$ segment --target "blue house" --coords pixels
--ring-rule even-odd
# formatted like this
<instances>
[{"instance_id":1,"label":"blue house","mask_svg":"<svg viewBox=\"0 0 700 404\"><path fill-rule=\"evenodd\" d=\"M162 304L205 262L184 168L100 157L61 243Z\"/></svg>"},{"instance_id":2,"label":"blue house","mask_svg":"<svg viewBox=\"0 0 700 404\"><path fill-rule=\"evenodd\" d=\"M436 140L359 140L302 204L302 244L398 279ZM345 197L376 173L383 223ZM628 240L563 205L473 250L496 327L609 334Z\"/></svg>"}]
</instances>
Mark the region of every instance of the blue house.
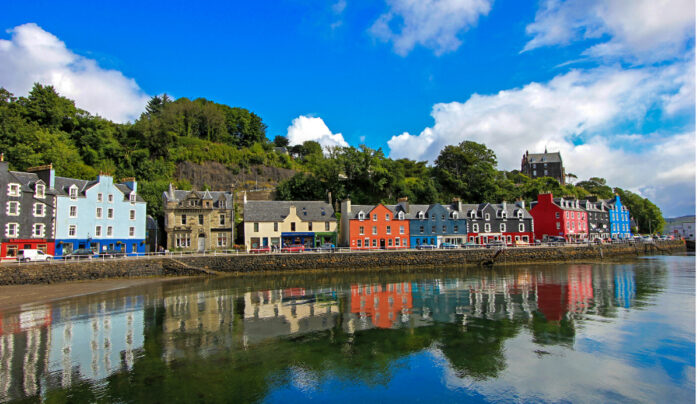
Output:
<instances>
[{"instance_id":1,"label":"blue house","mask_svg":"<svg viewBox=\"0 0 700 404\"><path fill-rule=\"evenodd\" d=\"M624 238L630 238L631 236L630 215L628 210L621 202L619 195L617 195L612 199L607 201L607 205L610 223L610 232L611 238L615 238L619 239Z\"/></svg>"},{"instance_id":2,"label":"blue house","mask_svg":"<svg viewBox=\"0 0 700 404\"><path fill-rule=\"evenodd\" d=\"M403 198L399 200L397 208L400 207L409 223L410 245L412 249L425 244L439 246L444 243L459 244L466 242L467 230L466 219L460 219L457 211L448 209L448 206L439 204L425 205L409 205L407 199Z\"/></svg>"},{"instance_id":3,"label":"blue house","mask_svg":"<svg viewBox=\"0 0 700 404\"><path fill-rule=\"evenodd\" d=\"M79 248L90 248L96 253L108 250L119 250L129 255L146 252L146 203L137 193L137 183L134 178L123 179L122 183L114 184L112 176L101 174L93 181L59 177L55 177L56 204L55 257L64 256Z\"/></svg>"}]
</instances>

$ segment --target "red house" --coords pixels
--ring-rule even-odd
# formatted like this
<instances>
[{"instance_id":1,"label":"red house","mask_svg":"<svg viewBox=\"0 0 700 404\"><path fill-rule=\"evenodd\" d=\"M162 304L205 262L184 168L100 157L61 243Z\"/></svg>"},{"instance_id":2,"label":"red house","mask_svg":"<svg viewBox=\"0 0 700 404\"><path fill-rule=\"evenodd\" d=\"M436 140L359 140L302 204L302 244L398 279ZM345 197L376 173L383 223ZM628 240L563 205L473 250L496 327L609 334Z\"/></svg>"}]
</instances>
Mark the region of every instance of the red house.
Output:
<instances>
[{"instance_id":1,"label":"red house","mask_svg":"<svg viewBox=\"0 0 700 404\"><path fill-rule=\"evenodd\" d=\"M588 222L587 213L578 200L563 198L553 198L553 194L539 194L537 203L530 209L530 214L534 219L535 238L542 240L557 236L565 237L567 241L571 242L586 239L588 235Z\"/></svg>"},{"instance_id":2,"label":"red house","mask_svg":"<svg viewBox=\"0 0 700 404\"><path fill-rule=\"evenodd\" d=\"M394 206L388 207L381 204L375 206L367 205L358 205L352 206L346 199L341 214L341 235L344 239L344 244L352 249L397 249L409 247L409 225L402 211Z\"/></svg>"},{"instance_id":3,"label":"red house","mask_svg":"<svg viewBox=\"0 0 700 404\"><path fill-rule=\"evenodd\" d=\"M412 292L410 283L400 283L364 285L358 284L351 286L351 313L364 314L370 318L375 327L384 328L389 328L405 313L409 313L412 308Z\"/></svg>"}]
</instances>

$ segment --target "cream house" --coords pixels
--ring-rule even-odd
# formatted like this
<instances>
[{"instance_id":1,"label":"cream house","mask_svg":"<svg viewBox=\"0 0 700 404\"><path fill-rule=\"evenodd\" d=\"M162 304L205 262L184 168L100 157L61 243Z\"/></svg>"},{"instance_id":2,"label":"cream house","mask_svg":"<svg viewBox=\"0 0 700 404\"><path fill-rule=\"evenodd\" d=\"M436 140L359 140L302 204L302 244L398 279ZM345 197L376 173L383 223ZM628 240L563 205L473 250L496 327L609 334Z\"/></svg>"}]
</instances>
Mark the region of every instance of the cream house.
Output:
<instances>
[{"instance_id":1,"label":"cream house","mask_svg":"<svg viewBox=\"0 0 700 404\"><path fill-rule=\"evenodd\" d=\"M285 246L302 244L307 248L318 247L325 243L336 244L337 234L337 224L332 204L320 201L248 201L244 199L243 219L244 223L244 237L246 250L265 248L276 250Z\"/></svg>"}]
</instances>

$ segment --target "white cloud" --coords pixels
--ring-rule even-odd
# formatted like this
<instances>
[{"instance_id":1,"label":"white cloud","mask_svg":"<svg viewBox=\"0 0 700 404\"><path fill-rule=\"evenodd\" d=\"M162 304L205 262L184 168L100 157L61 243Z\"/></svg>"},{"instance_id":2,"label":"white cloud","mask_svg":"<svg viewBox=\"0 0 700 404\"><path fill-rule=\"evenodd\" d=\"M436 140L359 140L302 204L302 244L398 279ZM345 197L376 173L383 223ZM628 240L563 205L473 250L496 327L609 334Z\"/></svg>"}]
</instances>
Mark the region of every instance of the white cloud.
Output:
<instances>
[{"instance_id":1,"label":"white cloud","mask_svg":"<svg viewBox=\"0 0 700 404\"><path fill-rule=\"evenodd\" d=\"M534 49L542 46L565 45L577 40L596 38L610 38L607 41L594 45L585 52L589 55L599 57L628 57L640 61L657 61L677 57L685 52L687 42L694 37L695 11L695 0L548 0L542 4L535 17L535 21L527 26L526 32L534 37L524 46L524 51Z\"/></svg>"},{"instance_id":2,"label":"white cloud","mask_svg":"<svg viewBox=\"0 0 700 404\"><path fill-rule=\"evenodd\" d=\"M76 54L67 48L65 43L55 36L33 23L27 23L7 31L11 34L11 40L0 40L0 85L16 95L26 95L36 81L45 85L52 85L62 95L75 101L77 106L90 112L118 122L125 122L137 118L142 111L149 97L142 91L134 80L126 77L119 71L100 68L96 61Z\"/></svg>"},{"instance_id":3,"label":"white cloud","mask_svg":"<svg viewBox=\"0 0 700 404\"><path fill-rule=\"evenodd\" d=\"M293 120L291 125L287 129L287 135L290 145L294 145L301 144L306 141L317 141L323 148L327 147L340 146L347 147L348 143L344 139L342 133L333 134L322 119L317 117L303 116L299 116Z\"/></svg>"},{"instance_id":4,"label":"white cloud","mask_svg":"<svg viewBox=\"0 0 700 404\"><path fill-rule=\"evenodd\" d=\"M412 0L387 0L389 7L389 11L379 17L370 28L370 32L376 37L383 41L393 43L394 50L397 54L405 56L418 44L433 50L438 55L455 50L462 44L457 35L475 24L480 16L488 14L491 7L492 0L432 0L428 1ZM398 19L400 24L399 32L395 32L395 25L399 24Z\"/></svg>"},{"instance_id":5,"label":"white cloud","mask_svg":"<svg viewBox=\"0 0 700 404\"><path fill-rule=\"evenodd\" d=\"M434 105L432 115L436 123L416 135L405 133L392 137L388 142L391 157L433 161L444 146L470 140L485 144L497 153L500 168L509 170L520 167L520 160L525 150L541 151L546 147L551 151L561 151L567 171L575 174L581 179L602 175L613 185L637 191L655 201L659 201L669 187L683 191L674 199L690 199L694 196L695 160L695 135L692 131L688 133L643 135L636 133L604 136L604 132L618 134L620 126L634 127L642 123L652 108L677 108L670 100L680 99L687 69L674 65L669 67L624 70L617 67L571 72L556 77L546 83L532 83L520 88L505 90L493 95L474 94L465 102L442 103ZM670 205L661 206L665 210L674 210L674 202L669 199ZM684 173L670 176L669 172Z\"/></svg>"}]
</instances>

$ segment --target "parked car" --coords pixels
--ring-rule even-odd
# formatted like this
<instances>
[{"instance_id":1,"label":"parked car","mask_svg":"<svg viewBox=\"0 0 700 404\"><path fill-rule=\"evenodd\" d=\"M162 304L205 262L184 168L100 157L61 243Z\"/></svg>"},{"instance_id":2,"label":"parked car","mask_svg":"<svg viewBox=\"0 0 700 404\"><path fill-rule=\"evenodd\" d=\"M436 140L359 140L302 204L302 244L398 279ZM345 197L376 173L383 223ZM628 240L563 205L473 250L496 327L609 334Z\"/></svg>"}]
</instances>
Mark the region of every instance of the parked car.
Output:
<instances>
[{"instance_id":1,"label":"parked car","mask_svg":"<svg viewBox=\"0 0 700 404\"><path fill-rule=\"evenodd\" d=\"M566 243L566 239L564 237L560 236L552 236L554 237L549 237L548 242L551 244L564 244Z\"/></svg>"},{"instance_id":2,"label":"parked car","mask_svg":"<svg viewBox=\"0 0 700 404\"><path fill-rule=\"evenodd\" d=\"M111 258L124 257L126 254L122 250L118 249L107 249L99 254L100 257L107 258Z\"/></svg>"},{"instance_id":3,"label":"parked car","mask_svg":"<svg viewBox=\"0 0 700 404\"><path fill-rule=\"evenodd\" d=\"M416 246L416 249L437 249L437 245L431 244L422 244Z\"/></svg>"},{"instance_id":4,"label":"parked car","mask_svg":"<svg viewBox=\"0 0 700 404\"><path fill-rule=\"evenodd\" d=\"M271 251L271 247L269 246L260 246L262 247L254 248L250 249L249 252L250 253L256 254L259 253L270 253Z\"/></svg>"},{"instance_id":5,"label":"parked car","mask_svg":"<svg viewBox=\"0 0 700 404\"><path fill-rule=\"evenodd\" d=\"M460 246L450 243L442 243L441 246L441 248L448 249L455 249L459 247Z\"/></svg>"},{"instance_id":6,"label":"parked car","mask_svg":"<svg viewBox=\"0 0 700 404\"><path fill-rule=\"evenodd\" d=\"M480 246L472 242L467 242L462 244L461 243L461 248L468 248L466 249L473 248L477 248Z\"/></svg>"},{"instance_id":7,"label":"parked car","mask_svg":"<svg viewBox=\"0 0 700 404\"><path fill-rule=\"evenodd\" d=\"M35 249L24 249L19 251L17 256L17 260L21 262L30 262L51 261L53 258L53 256L44 253L43 251Z\"/></svg>"},{"instance_id":8,"label":"parked car","mask_svg":"<svg viewBox=\"0 0 700 404\"><path fill-rule=\"evenodd\" d=\"M92 259L94 255L95 257L95 252L88 248L81 248L75 250L69 254L65 256L65 259L77 259L75 260L84 259Z\"/></svg>"},{"instance_id":9,"label":"parked car","mask_svg":"<svg viewBox=\"0 0 700 404\"><path fill-rule=\"evenodd\" d=\"M495 240L490 243L486 244L486 247L489 248L504 248L506 247L506 243L503 241L499 240Z\"/></svg>"},{"instance_id":10,"label":"parked car","mask_svg":"<svg viewBox=\"0 0 700 404\"><path fill-rule=\"evenodd\" d=\"M319 252L320 251L329 252L333 252L335 249L335 245L331 243L325 243L318 247Z\"/></svg>"},{"instance_id":11,"label":"parked car","mask_svg":"<svg viewBox=\"0 0 700 404\"><path fill-rule=\"evenodd\" d=\"M302 244L295 244L293 245L289 245L285 246L280 250L283 252L302 252L305 250L305 246Z\"/></svg>"}]
</instances>

